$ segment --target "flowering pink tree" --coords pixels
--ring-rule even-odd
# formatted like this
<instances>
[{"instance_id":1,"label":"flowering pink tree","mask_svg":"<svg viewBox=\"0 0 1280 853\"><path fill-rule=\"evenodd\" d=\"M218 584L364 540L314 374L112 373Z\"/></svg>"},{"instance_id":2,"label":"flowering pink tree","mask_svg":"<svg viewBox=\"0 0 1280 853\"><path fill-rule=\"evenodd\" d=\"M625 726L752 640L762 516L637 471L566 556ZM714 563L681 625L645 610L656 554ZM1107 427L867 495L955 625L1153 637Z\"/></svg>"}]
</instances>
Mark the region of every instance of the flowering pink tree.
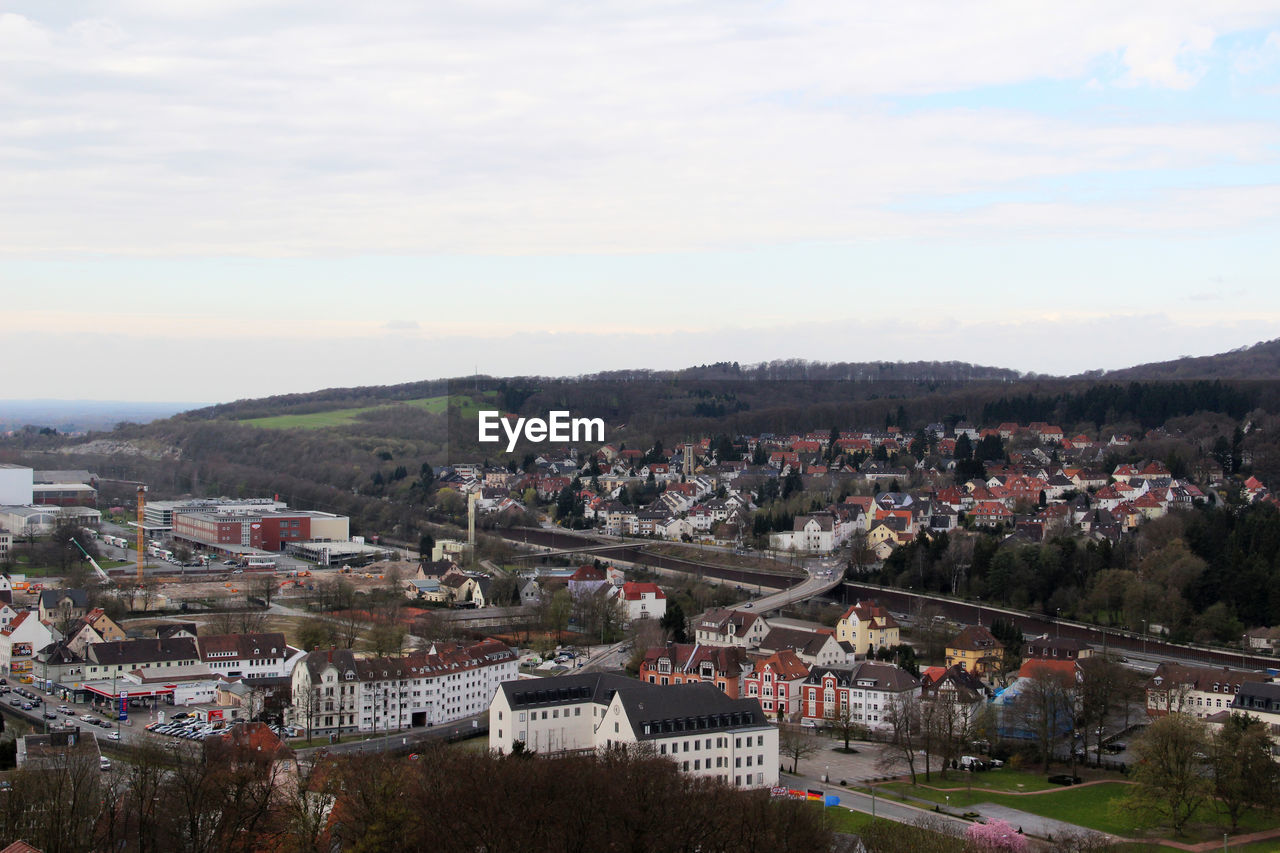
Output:
<instances>
[{"instance_id":1,"label":"flowering pink tree","mask_svg":"<svg viewBox=\"0 0 1280 853\"><path fill-rule=\"evenodd\" d=\"M966 834L966 838L970 849L976 853L987 853L997 851L1015 853L1024 853L1030 849L1026 837L1005 821L992 820L986 824L976 823L970 826Z\"/></svg>"}]
</instances>

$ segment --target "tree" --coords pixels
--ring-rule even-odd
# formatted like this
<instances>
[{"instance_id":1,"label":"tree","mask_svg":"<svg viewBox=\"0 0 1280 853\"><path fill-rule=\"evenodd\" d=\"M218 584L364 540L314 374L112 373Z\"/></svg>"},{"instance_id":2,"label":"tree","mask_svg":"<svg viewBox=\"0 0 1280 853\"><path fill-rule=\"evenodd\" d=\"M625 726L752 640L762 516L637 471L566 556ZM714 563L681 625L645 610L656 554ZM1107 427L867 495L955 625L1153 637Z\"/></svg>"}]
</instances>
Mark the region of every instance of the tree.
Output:
<instances>
[{"instance_id":1,"label":"tree","mask_svg":"<svg viewBox=\"0 0 1280 853\"><path fill-rule=\"evenodd\" d=\"M686 617L683 609L677 601L669 598L666 610L659 623L662 628L670 637L673 642L682 643L687 641Z\"/></svg>"},{"instance_id":2,"label":"tree","mask_svg":"<svg viewBox=\"0 0 1280 853\"><path fill-rule=\"evenodd\" d=\"M1097 763L1101 765L1102 741L1105 725L1128 704L1129 693L1125 683L1133 678L1135 674L1107 656L1095 656L1079 661L1081 675L1080 692L1080 712L1081 722L1084 727L1084 741L1087 745L1092 737Z\"/></svg>"},{"instance_id":3,"label":"tree","mask_svg":"<svg viewBox=\"0 0 1280 853\"><path fill-rule=\"evenodd\" d=\"M305 651L312 651L335 643L332 627L321 618L312 617L303 621L299 626L297 632L297 639L300 647Z\"/></svg>"},{"instance_id":4,"label":"tree","mask_svg":"<svg viewBox=\"0 0 1280 853\"><path fill-rule=\"evenodd\" d=\"M881 769L890 770L904 765L908 768L913 785L917 782L916 761L923 744L923 734L921 730L921 705L918 697L899 695L892 696L882 710L882 721L888 725L891 731L890 748L883 753L880 762Z\"/></svg>"},{"instance_id":5,"label":"tree","mask_svg":"<svg viewBox=\"0 0 1280 853\"><path fill-rule=\"evenodd\" d=\"M970 826L966 833L966 838L972 853L994 853L998 851L1010 851L1010 853L1022 853L1029 850L1029 842L1025 836L1004 820L994 819L984 823L976 823Z\"/></svg>"},{"instance_id":6,"label":"tree","mask_svg":"<svg viewBox=\"0 0 1280 853\"><path fill-rule=\"evenodd\" d=\"M1233 713L1214 735L1209 753L1213 787L1220 809L1229 817L1233 834L1238 830L1240 819L1249 808L1267 808L1276 804L1280 779L1280 769L1271 756L1271 745L1266 725L1256 718L1243 714Z\"/></svg>"},{"instance_id":7,"label":"tree","mask_svg":"<svg viewBox=\"0 0 1280 853\"><path fill-rule=\"evenodd\" d=\"M971 736L969 725L970 718L968 709L958 700L956 692L948 681L921 698L921 721L926 764L926 781L929 777L931 760L937 758L941 776L945 779L951 762L959 757Z\"/></svg>"},{"instance_id":8,"label":"tree","mask_svg":"<svg viewBox=\"0 0 1280 853\"><path fill-rule=\"evenodd\" d=\"M792 726L779 726L779 753L782 758L790 759L792 764L791 770L793 774L797 772L798 762L817 753L819 745L814 735Z\"/></svg>"},{"instance_id":9,"label":"tree","mask_svg":"<svg viewBox=\"0 0 1280 853\"><path fill-rule=\"evenodd\" d=\"M1198 719L1182 713L1172 713L1155 720L1133 745L1136 760L1130 777L1134 783L1127 804L1136 811L1156 817L1179 834L1190 818L1212 793L1212 782L1204 773L1203 761L1200 757L1210 747L1204 724Z\"/></svg>"},{"instance_id":10,"label":"tree","mask_svg":"<svg viewBox=\"0 0 1280 853\"><path fill-rule=\"evenodd\" d=\"M848 753L851 739L864 733L865 727L857 718L852 709L852 704L846 701L834 708L828 710L826 717L826 723L843 739L844 749Z\"/></svg>"},{"instance_id":11,"label":"tree","mask_svg":"<svg viewBox=\"0 0 1280 853\"><path fill-rule=\"evenodd\" d=\"M404 625L398 622L382 622L373 626L369 631L368 638L374 654L378 656L386 656L400 653L408 632Z\"/></svg>"},{"instance_id":12,"label":"tree","mask_svg":"<svg viewBox=\"0 0 1280 853\"><path fill-rule=\"evenodd\" d=\"M1072 731L1074 678L1069 674L1058 671L1046 666L1036 667L1032 676L1019 680L1025 683L1015 700L1014 711L1021 727L1030 734L1036 743L1042 759L1044 772L1048 772L1056 745Z\"/></svg>"},{"instance_id":13,"label":"tree","mask_svg":"<svg viewBox=\"0 0 1280 853\"><path fill-rule=\"evenodd\" d=\"M547 630L555 632L557 645L561 642L563 632L568 626L569 620L573 605L572 599L567 589L561 588L554 593L550 600L546 615L547 621L545 626Z\"/></svg>"},{"instance_id":14,"label":"tree","mask_svg":"<svg viewBox=\"0 0 1280 853\"><path fill-rule=\"evenodd\" d=\"M263 573L253 577L248 584L250 596L261 600L267 608L270 608L272 600L278 592L279 582L272 573Z\"/></svg>"}]
</instances>

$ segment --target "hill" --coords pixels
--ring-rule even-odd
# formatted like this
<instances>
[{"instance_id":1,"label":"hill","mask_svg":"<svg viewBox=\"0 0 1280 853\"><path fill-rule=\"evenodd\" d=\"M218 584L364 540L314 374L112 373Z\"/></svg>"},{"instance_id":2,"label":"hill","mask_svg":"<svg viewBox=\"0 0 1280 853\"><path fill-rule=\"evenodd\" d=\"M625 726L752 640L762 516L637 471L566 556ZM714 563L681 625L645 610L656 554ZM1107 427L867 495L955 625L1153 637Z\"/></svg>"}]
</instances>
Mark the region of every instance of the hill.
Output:
<instances>
[{"instance_id":1,"label":"hill","mask_svg":"<svg viewBox=\"0 0 1280 853\"><path fill-rule=\"evenodd\" d=\"M1214 355L1199 357L1185 357L1168 361L1142 364L1127 368L1091 375L1106 379L1139 380L1242 379L1271 380L1280 379L1280 338Z\"/></svg>"}]
</instances>

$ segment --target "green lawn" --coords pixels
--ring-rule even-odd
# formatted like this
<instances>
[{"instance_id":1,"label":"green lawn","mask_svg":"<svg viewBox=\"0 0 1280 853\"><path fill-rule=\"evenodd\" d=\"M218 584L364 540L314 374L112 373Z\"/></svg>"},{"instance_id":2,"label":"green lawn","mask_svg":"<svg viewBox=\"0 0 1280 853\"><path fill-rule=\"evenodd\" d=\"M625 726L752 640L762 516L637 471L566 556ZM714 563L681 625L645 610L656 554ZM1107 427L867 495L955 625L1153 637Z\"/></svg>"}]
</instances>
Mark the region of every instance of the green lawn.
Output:
<instances>
[{"instance_id":1,"label":"green lawn","mask_svg":"<svg viewBox=\"0 0 1280 853\"><path fill-rule=\"evenodd\" d=\"M923 774L919 776L920 782L936 788L947 789L957 788L1000 792L1025 792L1056 789L1060 787L1047 782L1047 776L1041 773L1033 773L1005 767L977 773L949 770L947 779L942 779L935 770L930 782L923 782Z\"/></svg>"},{"instance_id":2,"label":"green lawn","mask_svg":"<svg viewBox=\"0 0 1280 853\"><path fill-rule=\"evenodd\" d=\"M843 806L835 806L824 808L816 803L810 803L808 807L825 812L824 818L828 826L838 833L855 834L874 820L871 815L858 812L854 812Z\"/></svg>"},{"instance_id":3,"label":"green lawn","mask_svg":"<svg viewBox=\"0 0 1280 853\"><path fill-rule=\"evenodd\" d=\"M949 802L952 811L963 811L973 804L988 802L1120 836L1140 838L1149 834L1136 813L1127 811L1117 803L1126 793L1129 786L1119 782L1105 782L1101 784L1062 788L1047 784L1039 789L1053 792L1030 796L1012 795L974 785L972 792L965 790L947 792L901 783L884 784L881 789L942 804ZM1188 826L1184 840L1201 841L1219 839L1225 827L1222 817L1207 804L1196 815ZM1240 833L1244 834L1280 825L1278 819L1251 812L1242 819ZM1269 842L1270 846L1258 849L1276 850L1280 846L1275 842ZM1030 791L1032 782L1029 778L1025 783Z\"/></svg>"},{"instance_id":4,"label":"green lawn","mask_svg":"<svg viewBox=\"0 0 1280 853\"><path fill-rule=\"evenodd\" d=\"M340 409L329 411L303 414L271 416L237 421L242 424L271 429L322 429L349 425L355 422L365 413L398 405L405 405L422 409L433 414L443 414L450 406L464 417L474 417L480 406L473 398L463 395L442 395L434 397L400 401L378 406ZM483 396L492 397L497 392L487 391Z\"/></svg>"}]
</instances>

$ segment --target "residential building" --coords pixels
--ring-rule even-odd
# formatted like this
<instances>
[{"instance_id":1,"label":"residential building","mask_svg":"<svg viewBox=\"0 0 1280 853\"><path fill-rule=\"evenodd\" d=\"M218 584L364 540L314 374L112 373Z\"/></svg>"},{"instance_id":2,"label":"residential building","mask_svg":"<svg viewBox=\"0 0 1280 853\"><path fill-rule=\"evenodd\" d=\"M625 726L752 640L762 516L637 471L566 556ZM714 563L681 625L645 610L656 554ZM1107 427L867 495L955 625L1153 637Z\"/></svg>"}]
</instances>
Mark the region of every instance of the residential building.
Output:
<instances>
[{"instance_id":1,"label":"residential building","mask_svg":"<svg viewBox=\"0 0 1280 853\"><path fill-rule=\"evenodd\" d=\"M989 677L999 673L1003 665L1004 647L987 628L978 625L965 627L956 638L949 642L946 648L945 663L946 667L957 666L980 676Z\"/></svg>"},{"instance_id":2,"label":"residential building","mask_svg":"<svg viewBox=\"0 0 1280 853\"><path fill-rule=\"evenodd\" d=\"M39 598L39 616L42 621L67 624L79 619L87 614L89 609L87 593L79 589L51 589L41 591Z\"/></svg>"},{"instance_id":3,"label":"residential building","mask_svg":"<svg viewBox=\"0 0 1280 853\"><path fill-rule=\"evenodd\" d=\"M809 669L792 650L786 649L767 655L755 656L754 664L742 676L742 695L748 698L758 698L765 713L779 720L789 719L800 714L801 686L809 673Z\"/></svg>"},{"instance_id":4,"label":"residential building","mask_svg":"<svg viewBox=\"0 0 1280 853\"><path fill-rule=\"evenodd\" d=\"M179 668L191 668L192 672L201 671L209 677L209 669L199 666L201 662L195 639L189 638L145 639L95 643L86 647L84 673L86 680L107 680L132 672L140 672L146 675L162 675Z\"/></svg>"},{"instance_id":5,"label":"residential building","mask_svg":"<svg viewBox=\"0 0 1280 853\"><path fill-rule=\"evenodd\" d=\"M489 707L490 749L508 755L517 741L541 755L623 748L643 748L645 753L673 759L682 771L692 775L718 779L741 788L762 788L778 784L778 734L755 699L731 699L710 684L666 686L641 682L610 674L583 674L536 681L504 682Z\"/></svg>"},{"instance_id":6,"label":"residential building","mask_svg":"<svg viewBox=\"0 0 1280 853\"><path fill-rule=\"evenodd\" d=\"M802 685L801 710L803 719L811 720L819 724L840 719L847 713L850 720L873 729L883 729L889 726L887 715L892 702L920 696L920 681L909 673L890 663L862 662L850 667L814 667Z\"/></svg>"},{"instance_id":7,"label":"residential building","mask_svg":"<svg viewBox=\"0 0 1280 853\"><path fill-rule=\"evenodd\" d=\"M618 596L626 610L628 622L648 618L661 619L666 613L666 595L655 583L626 581L621 587Z\"/></svg>"},{"instance_id":8,"label":"residential building","mask_svg":"<svg viewBox=\"0 0 1280 853\"><path fill-rule=\"evenodd\" d=\"M203 636L198 637L196 641L201 661L215 674L229 678L243 678L281 677L289 675L293 664L303 654L299 650L289 647L282 632L255 633Z\"/></svg>"},{"instance_id":9,"label":"residential building","mask_svg":"<svg viewBox=\"0 0 1280 853\"><path fill-rule=\"evenodd\" d=\"M639 670L639 680L653 684L666 685L710 683L732 698L739 698L743 673L751 667L746 650L741 647L670 643L663 647L656 647L648 650Z\"/></svg>"},{"instance_id":10,"label":"residential building","mask_svg":"<svg viewBox=\"0 0 1280 853\"><path fill-rule=\"evenodd\" d=\"M847 653L833 634L793 628L772 628L760 642L759 649L767 653L790 649L807 667L836 666L846 663Z\"/></svg>"},{"instance_id":11,"label":"residential building","mask_svg":"<svg viewBox=\"0 0 1280 853\"><path fill-rule=\"evenodd\" d=\"M398 730L447 723L483 712L500 683L518 678L517 656L511 649L499 641L488 639L469 645L433 645L429 650L413 652L396 658L366 656L347 650L314 651L302 657L292 671L292 707L288 716L293 725L319 735Z\"/></svg>"},{"instance_id":12,"label":"residential building","mask_svg":"<svg viewBox=\"0 0 1280 853\"><path fill-rule=\"evenodd\" d=\"M716 608L705 612L695 620L695 640L701 644L740 646L746 648L757 648L768 632L769 626L765 618L751 611Z\"/></svg>"},{"instance_id":13,"label":"residential building","mask_svg":"<svg viewBox=\"0 0 1280 853\"><path fill-rule=\"evenodd\" d=\"M1084 641L1070 638L1050 637L1046 634L1027 642L1025 646L1023 656L1027 659L1060 660L1084 660L1093 656L1093 647Z\"/></svg>"},{"instance_id":14,"label":"residential building","mask_svg":"<svg viewBox=\"0 0 1280 853\"><path fill-rule=\"evenodd\" d=\"M970 731L992 693L976 675L958 666L948 668L932 667L921 675L921 702L941 702L953 710L955 726L952 731Z\"/></svg>"},{"instance_id":15,"label":"residential building","mask_svg":"<svg viewBox=\"0 0 1280 853\"><path fill-rule=\"evenodd\" d=\"M1180 712L1202 719L1231 706L1244 684L1268 682L1267 674L1225 668L1197 667L1165 662L1159 664L1146 686L1146 709L1149 717L1158 717Z\"/></svg>"},{"instance_id":16,"label":"residential building","mask_svg":"<svg viewBox=\"0 0 1280 853\"><path fill-rule=\"evenodd\" d=\"M837 623L835 636L838 641L848 643L853 647L856 654L866 655L876 649L898 645L900 641L900 626L885 608L871 601L860 601L846 611Z\"/></svg>"}]
</instances>

